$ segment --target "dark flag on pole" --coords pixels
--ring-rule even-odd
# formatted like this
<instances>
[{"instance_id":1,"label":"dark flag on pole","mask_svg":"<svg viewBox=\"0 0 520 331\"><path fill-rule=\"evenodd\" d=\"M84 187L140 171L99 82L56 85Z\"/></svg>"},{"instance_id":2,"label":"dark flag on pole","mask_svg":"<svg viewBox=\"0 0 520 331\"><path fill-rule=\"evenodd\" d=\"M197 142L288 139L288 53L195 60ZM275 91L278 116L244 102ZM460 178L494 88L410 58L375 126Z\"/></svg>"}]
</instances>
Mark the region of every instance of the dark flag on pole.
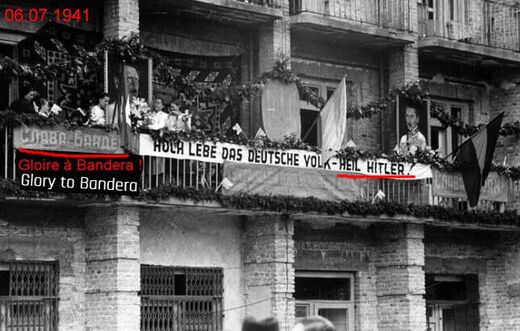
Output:
<instances>
[{"instance_id":1,"label":"dark flag on pole","mask_svg":"<svg viewBox=\"0 0 520 331\"><path fill-rule=\"evenodd\" d=\"M494 119L465 142L459 148L455 160L461 164L461 171L466 192L468 197L469 205L472 207L476 206L478 202L481 188L484 184L490 170L492 160L504 113L502 113Z\"/></svg>"}]
</instances>

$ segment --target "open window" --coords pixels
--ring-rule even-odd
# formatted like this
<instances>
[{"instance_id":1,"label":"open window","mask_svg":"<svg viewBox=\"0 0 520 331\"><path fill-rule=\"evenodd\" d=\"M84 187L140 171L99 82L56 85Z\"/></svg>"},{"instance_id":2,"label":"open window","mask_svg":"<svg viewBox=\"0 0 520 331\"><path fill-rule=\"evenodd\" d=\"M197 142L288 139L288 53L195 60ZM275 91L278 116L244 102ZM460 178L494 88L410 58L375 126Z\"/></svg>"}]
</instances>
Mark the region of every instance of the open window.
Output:
<instances>
[{"instance_id":1,"label":"open window","mask_svg":"<svg viewBox=\"0 0 520 331\"><path fill-rule=\"evenodd\" d=\"M337 331L341 331L354 330L354 273L325 272L313 272L297 271L295 280L296 318L298 320L305 317L318 315L329 319L334 325Z\"/></svg>"}]
</instances>

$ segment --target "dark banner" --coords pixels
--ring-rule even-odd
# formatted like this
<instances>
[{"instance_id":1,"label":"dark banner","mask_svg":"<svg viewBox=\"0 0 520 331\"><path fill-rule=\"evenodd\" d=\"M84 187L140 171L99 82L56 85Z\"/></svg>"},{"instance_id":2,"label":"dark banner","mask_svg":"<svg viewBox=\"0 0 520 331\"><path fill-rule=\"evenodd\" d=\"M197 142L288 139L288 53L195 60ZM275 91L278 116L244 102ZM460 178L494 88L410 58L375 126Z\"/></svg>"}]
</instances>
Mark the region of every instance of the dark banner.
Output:
<instances>
[{"instance_id":1,"label":"dark banner","mask_svg":"<svg viewBox=\"0 0 520 331\"><path fill-rule=\"evenodd\" d=\"M16 155L16 162L17 178L22 189L30 190L77 193L125 195L134 196L139 194L139 188L142 160L140 156L127 154L95 154L61 153L42 151L19 149Z\"/></svg>"}]
</instances>

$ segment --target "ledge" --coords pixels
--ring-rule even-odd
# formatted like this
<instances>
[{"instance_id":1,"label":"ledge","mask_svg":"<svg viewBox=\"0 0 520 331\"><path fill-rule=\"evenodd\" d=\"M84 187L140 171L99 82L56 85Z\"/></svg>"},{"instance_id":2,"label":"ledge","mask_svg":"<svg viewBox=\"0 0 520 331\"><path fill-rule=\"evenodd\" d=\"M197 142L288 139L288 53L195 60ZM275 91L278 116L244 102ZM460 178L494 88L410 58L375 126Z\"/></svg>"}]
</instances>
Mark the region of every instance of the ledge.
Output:
<instances>
[{"instance_id":1,"label":"ledge","mask_svg":"<svg viewBox=\"0 0 520 331\"><path fill-rule=\"evenodd\" d=\"M388 28L382 27L372 24L360 22L307 12L291 16L291 25L295 27L302 26L312 30L321 31L329 31L347 34L352 34L352 38L366 43L375 44L379 44L382 46L393 46L409 44L414 42L416 37L414 33L400 30L389 27ZM365 45L369 47L372 45Z\"/></svg>"},{"instance_id":2,"label":"ledge","mask_svg":"<svg viewBox=\"0 0 520 331\"><path fill-rule=\"evenodd\" d=\"M430 48L440 48L453 51L454 50L463 53L473 54L499 61L507 62L520 63L520 52L504 49L456 41L440 37L426 37L418 41L418 47L423 49Z\"/></svg>"}]
</instances>

